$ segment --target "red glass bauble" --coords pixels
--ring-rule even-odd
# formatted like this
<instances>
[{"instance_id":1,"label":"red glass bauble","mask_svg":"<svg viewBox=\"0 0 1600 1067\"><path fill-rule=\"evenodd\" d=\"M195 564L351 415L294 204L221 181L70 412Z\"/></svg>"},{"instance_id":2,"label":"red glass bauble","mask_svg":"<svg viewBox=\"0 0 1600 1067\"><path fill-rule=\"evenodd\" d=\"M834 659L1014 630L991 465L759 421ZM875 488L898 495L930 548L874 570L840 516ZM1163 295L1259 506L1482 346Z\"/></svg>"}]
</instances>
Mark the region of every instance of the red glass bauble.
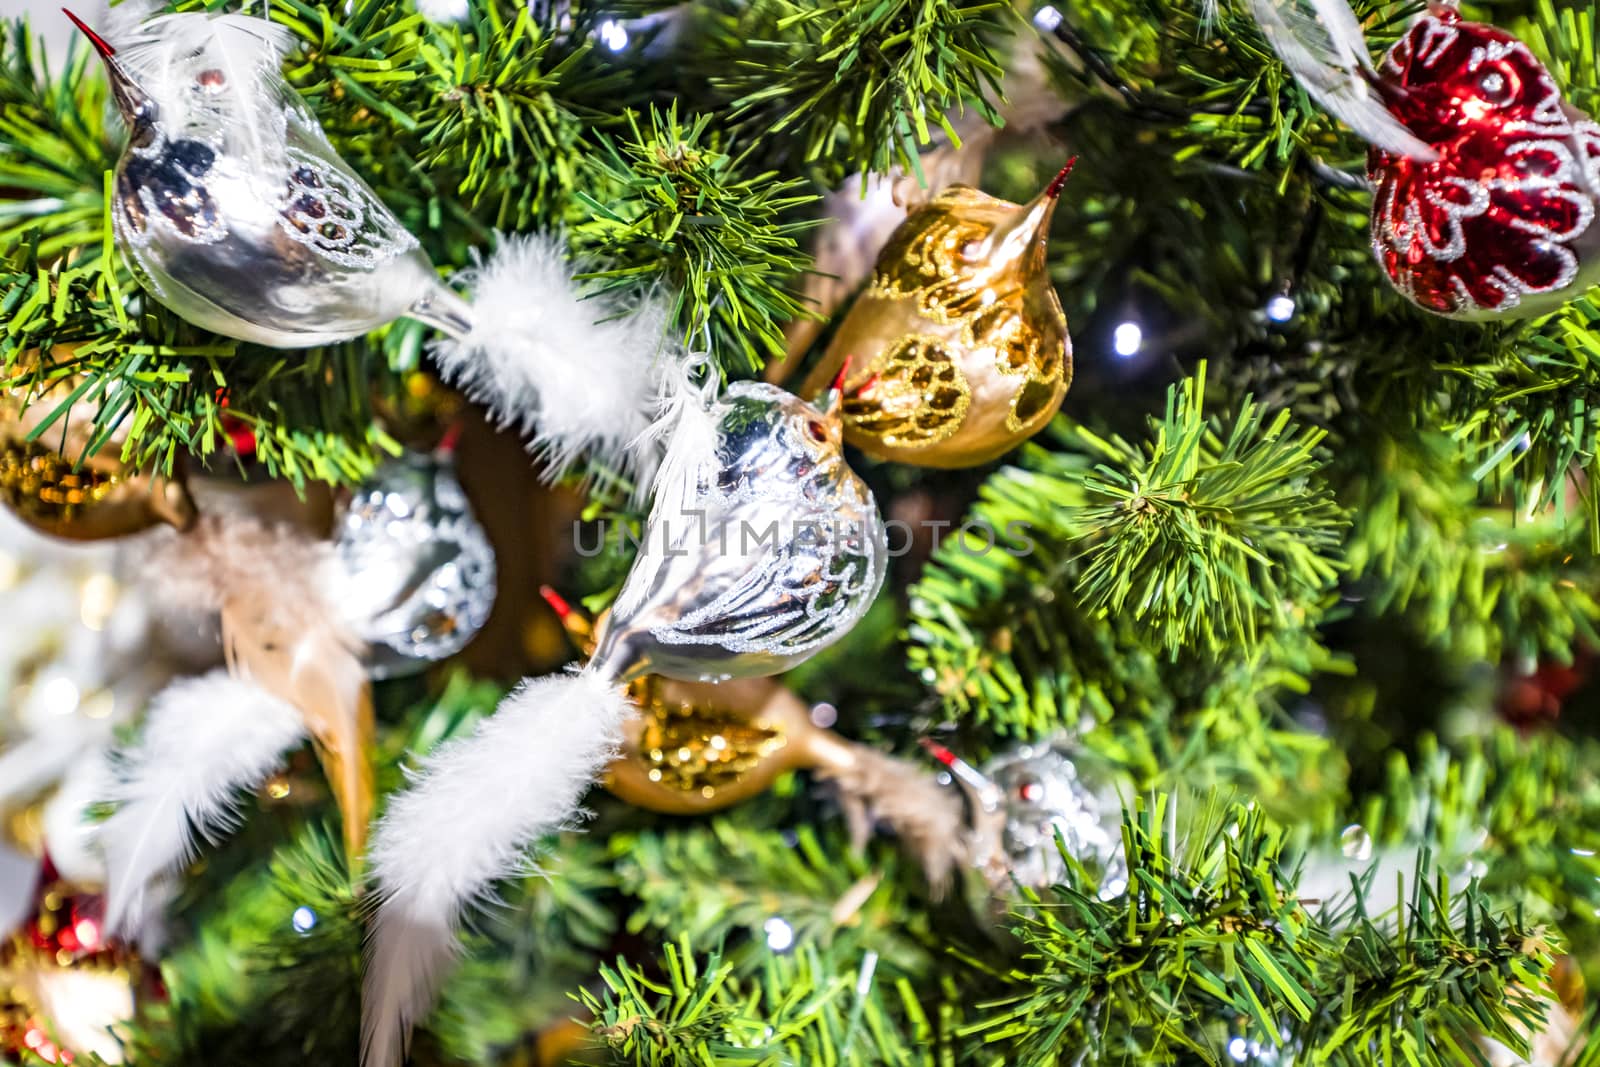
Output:
<instances>
[{"instance_id":1,"label":"red glass bauble","mask_svg":"<svg viewBox=\"0 0 1600 1067\"><path fill-rule=\"evenodd\" d=\"M1595 217L1600 191L1600 125L1565 101L1552 74L1520 40L1496 27L1462 20L1454 8L1435 3L1390 50L1378 71L1377 89L1395 116L1438 154L1430 163L1372 148L1368 173L1376 187L1371 229L1376 255L1399 291L1426 310L1464 320L1536 314L1553 309L1600 280L1600 226Z\"/></svg>"}]
</instances>

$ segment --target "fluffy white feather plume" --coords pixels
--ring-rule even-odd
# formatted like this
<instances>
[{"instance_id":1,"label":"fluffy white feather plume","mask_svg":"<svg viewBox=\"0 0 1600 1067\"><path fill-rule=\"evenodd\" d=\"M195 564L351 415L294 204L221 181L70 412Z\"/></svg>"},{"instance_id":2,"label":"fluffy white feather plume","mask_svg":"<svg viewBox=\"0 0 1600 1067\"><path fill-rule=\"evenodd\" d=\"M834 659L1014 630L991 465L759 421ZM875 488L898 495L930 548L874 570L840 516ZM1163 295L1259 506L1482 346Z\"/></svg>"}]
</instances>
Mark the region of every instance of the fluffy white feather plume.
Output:
<instances>
[{"instance_id":1,"label":"fluffy white feather plume","mask_svg":"<svg viewBox=\"0 0 1600 1067\"><path fill-rule=\"evenodd\" d=\"M530 447L546 461L550 478L557 477L583 454L632 479L642 495L649 488L659 446L646 435L660 392L661 369L675 361L676 347L667 340L668 311L661 300L649 297L629 307L605 296L586 299L575 278L584 265L567 262L563 241L551 235L504 236L492 257L455 279L471 291L473 327L464 337L436 342L431 349L446 378L488 407L500 422L530 435Z\"/></svg>"},{"instance_id":2,"label":"fluffy white feather plume","mask_svg":"<svg viewBox=\"0 0 1600 1067\"><path fill-rule=\"evenodd\" d=\"M99 827L98 840L108 868L106 926L118 935L143 914L142 903L150 883L194 860L200 839L214 843L237 826L239 792L255 788L280 767L285 753L305 741L305 728L299 711L254 685L219 671L173 683L154 698L137 744L120 754L104 800L118 805L117 811Z\"/></svg>"},{"instance_id":3,"label":"fluffy white feather plume","mask_svg":"<svg viewBox=\"0 0 1600 1067\"><path fill-rule=\"evenodd\" d=\"M97 24L103 38L114 47L120 49L132 44L141 34L141 25L161 12L162 4L157 0L122 0L109 6Z\"/></svg>"},{"instance_id":4,"label":"fluffy white feather plume","mask_svg":"<svg viewBox=\"0 0 1600 1067\"><path fill-rule=\"evenodd\" d=\"M1346 0L1249 0L1251 11L1268 42L1312 98L1367 141L1391 153L1426 162L1437 160L1439 154L1417 137L1390 112L1371 85L1374 68L1361 26Z\"/></svg>"},{"instance_id":5,"label":"fluffy white feather plume","mask_svg":"<svg viewBox=\"0 0 1600 1067\"><path fill-rule=\"evenodd\" d=\"M363 851L373 792L369 754L375 728L370 688L358 653L359 645L328 601L329 589L319 578L326 570L330 546L289 523L270 523L221 510L203 515L185 534L167 530L150 540L150 573L161 576L153 589L155 602L178 617L218 613L225 659L235 676L243 677L296 707L317 745L340 808L349 858L356 862Z\"/></svg>"},{"instance_id":6,"label":"fluffy white feather plume","mask_svg":"<svg viewBox=\"0 0 1600 1067\"><path fill-rule=\"evenodd\" d=\"M664 442L664 451L652 486L653 499L646 529L663 531L701 529L708 518L704 510L704 490L718 469L719 426L713 410L720 380L704 357L690 356L662 371L656 417L641 439ZM615 614L630 615L651 591L651 581L635 579L631 571L611 609Z\"/></svg>"},{"instance_id":7,"label":"fluffy white feather plume","mask_svg":"<svg viewBox=\"0 0 1600 1067\"><path fill-rule=\"evenodd\" d=\"M370 932L363 998L363 1067L400 1067L414 1025L425 1017L458 953L457 932L463 909L488 897L495 882L529 870L526 850L547 834L572 824L581 814L578 804L584 792L618 751L621 725L631 709L623 691L591 673L579 672L526 682L466 739L450 743L428 757L412 786L393 798L374 832L368 858L378 902Z\"/></svg>"},{"instance_id":8,"label":"fluffy white feather plume","mask_svg":"<svg viewBox=\"0 0 1600 1067\"><path fill-rule=\"evenodd\" d=\"M287 28L264 18L245 14L210 15L200 12L160 15L135 22L137 11L112 17L108 39L117 50L116 57L158 105L162 123L175 131L210 131L224 138L227 145L258 166L276 158L283 148L282 124L288 91L280 67L292 37ZM203 71L220 71L223 77L221 91L202 90L195 78Z\"/></svg>"}]
</instances>

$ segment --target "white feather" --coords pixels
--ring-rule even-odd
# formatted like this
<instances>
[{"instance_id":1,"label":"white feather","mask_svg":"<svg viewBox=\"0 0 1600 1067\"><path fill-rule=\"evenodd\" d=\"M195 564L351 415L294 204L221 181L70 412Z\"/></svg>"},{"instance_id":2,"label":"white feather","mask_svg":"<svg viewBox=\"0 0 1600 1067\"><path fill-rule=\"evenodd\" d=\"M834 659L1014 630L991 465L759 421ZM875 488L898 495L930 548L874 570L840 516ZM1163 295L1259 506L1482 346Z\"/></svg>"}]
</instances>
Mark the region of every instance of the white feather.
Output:
<instances>
[{"instance_id":1,"label":"white feather","mask_svg":"<svg viewBox=\"0 0 1600 1067\"><path fill-rule=\"evenodd\" d=\"M647 298L630 307L611 297L586 298L575 277L585 265L567 262L562 240L554 236L505 236L493 256L456 279L472 291L473 328L461 338L436 342L431 349L445 376L487 407L501 423L532 435L530 447L546 461L550 478L558 477L581 455L589 455L643 487L648 486L659 452L646 434L659 392L660 368L675 361L677 349L667 338L668 313L661 299Z\"/></svg>"},{"instance_id":2,"label":"white feather","mask_svg":"<svg viewBox=\"0 0 1600 1067\"><path fill-rule=\"evenodd\" d=\"M644 435L648 439L666 439L665 454L654 479L652 507L646 531L697 530L707 520L705 490L718 471L718 421L713 410L719 379L704 358L690 358L664 373L658 404L658 416ZM611 610L614 617L629 617L652 590L652 569L635 567L630 572ZM644 545L642 554L650 552L651 544Z\"/></svg>"},{"instance_id":3,"label":"white feather","mask_svg":"<svg viewBox=\"0 0 1600 1067\"><path fill-rule=\"evenodd\" d=\"M153 698L139 742L122 753L104 799L120 806L99 828L98 839L107 864L107 929L116 934L141 916L145 893L153 880L190 862L198 852L198 838L214 843L238 824L237 793L260 785L282 763L284 754L304 741L305 728L299 711L261 689L221 671L173 683Z\"/></svg>"},{"instance_id":4,"label":"white feather","mask_svg":"<svg viewBox=\"0 0 1600 1067\"><path fill-rule=\"evenodd\" d=\"M163 6L160 0L122 0L109 6L104 16L99 22L100 33L107 42L120 51L138 42L142 35L141 26L160 12Z\"/></svg>"},{"instance_id":5,"label":"white feather","mask_svg":"<svg viewBox=\"0 0 1600 1067\"><path fill-rule=\"evenodd\" d=\"M1374 68L1360 23L1345 0L1249 0L1251 10L1267 41L1310 96L1367 141L1391 153L1426 162L1438 160L1438 154L1401 123L1379 99L1366 77Z\"/></svg>"},{"instance_id":6,"label":"white feather","mask_svg":"<svg viewBox=\"0 0 1600 1067\"><path fill-rule=\"evenodd\" d=\"M1360 22L1345 0L1310 0L1313 10L1312 19L1326 35L1328 44L1341 67L1348 69L1358 68L1373 71L1374 67Z\"/></svg>"},{"instance_id":7,"label":"white feather","mask_svg":"<svg viewBox=\"0 0 1600 1067\"><path fill-rule=\"evenodd\" d=\"M363 1067L400 1067L414 1025L425 1017L458 953L457 930L463 909L486 898L495 882L528 870L525 851L543 836L572 824L580 814L579 799L618 750L621 725L632 709L623 692L592 673L580 672L526 682L466 739L450 743L428 757L411 787L394 797L375 830L368 859L379 902L370 932L363 998Z\"/></svg>"},{"instance_id":8,"label":"white feather","mask_svg":"<svg viewBox=\"0 0 1600 1067\"><path fill-rule=\"evenodd\" d=\"M285 142L281 128L291 91L282 77L281 64L292 37L287 28L263 18L242 14L207 15L203 11L150 17L117 44L117 57L156 103L162 124L173 130L214 133L257 168L277 161ZM199 86L196 77L209 69L223 73L221 91L207 91Z\"/></svg>"},{"instance_id":9,"label":"white feather","mask_svg":"<svg viewBox=\"0 0 1600 1067\"><path fill-rule=\"evenodd\" d=\"M0 753L0 811L22 801L31 800L46 789L51 788L88 746L81 734L71 730L63 729L57 732L36 734L10 744Z\"/></svg>"},{"instance_id":10,"label":"white feather","mask_svg":"<svg viewBox=\"0 0 1600 1067\"><path fill-rule=\"evenodd\" d=\"M78 885L104 885L106 865L97 847L98 824L90 819L90 810L104 794L111 775L104 750L99 748L84 753L62 777L54 793L44 802L40 813L45 853L61 877Z\"/></svg>"}]
</instances>

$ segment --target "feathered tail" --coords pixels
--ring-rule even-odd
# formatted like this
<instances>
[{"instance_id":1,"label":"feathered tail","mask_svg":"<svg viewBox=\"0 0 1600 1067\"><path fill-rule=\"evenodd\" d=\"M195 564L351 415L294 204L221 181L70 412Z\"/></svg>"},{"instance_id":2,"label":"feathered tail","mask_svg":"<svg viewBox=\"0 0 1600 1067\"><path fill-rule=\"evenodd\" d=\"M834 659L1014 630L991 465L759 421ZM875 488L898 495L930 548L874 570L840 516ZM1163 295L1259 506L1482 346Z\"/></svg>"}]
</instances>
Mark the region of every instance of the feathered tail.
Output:
<instances>
[{"instance_id":1,"label":"feathered tail","mask_svg":"<svg viewBox=\"0 0 1600 1067\"><path fill-rule=\"evenodd\" d=\"M941 785L925 767L860 745L852 745L850 761L819 768L819 776L833 781L839 789L841 805L849 825L853 846L860 850L870 838L875 821L887 823L908 850L920 861L935 896L942 894L955 870L967 863L972 848L963 821L963 807L959 795Z\"/></svg>"},{"instance_id":2,"label":"feathered tail","mask_svg":"<svg viewBox=\"0 0 1600 1067\"><path fill-rule=\"evenodd\" d=\"M393 798L375 830L368 861L378 903L370 932L363 998L362 1067L400 1067L414 1025L426 1016L459 950L456 933L463 910L489 894L493 883L527 870L526 850L543 836L573 823L580 814L579 799L619 749L622 722L632 709L622 690L596 673L585 671L526 682L466 739L450 743L426 759L412 786Z\"/></svg>"},{"instance_id":3,"label":"feathered tail","mask_svg":"<svg viewBox=\"0 0 1600 1067\"><path fill-rule=\"evenodd\" d=\"M1311 97L1326 110L1372 144L1391 153L1426 162L1437 160L1439 154L1414 134L1391 113L1372 87L1374 67L1361 26L1346 0L1249 0L1250 8L1267 41Z\"/></svg>"},{"instance_id":4,"label":"feathered tail","mask_svg":"<svg viewBox=\"0 0 1600 1067\"><path fill-rule=\"evenodd\" d=\"M585 298L576 279L584 266L567 261L563 242L553 235L504 236L492 257L455 279L471 291L473 327L464 337L436 342L430 347L445 377L487 408L503 424L530 435L530 448L546 462L550 478L557 477L585 454L635 484L641 498L651 482L658 457L658 445L645 434L657 405L663 369L676 361L677 346L667 338L668 313L661 300L649 298L630 305L605 297Z\"/></svg>"},{"instance_id":5,"label":"feathered tail","mask_svg":"<svg viewBox=\"0 0 1600 1067\"><path fill-rule=\"evenodd\" d=\"M257 787L282 763L284 754L304 740L304 728L299 711L255 686L216 671L201 677L177 681L154 697L138 742L119 753L102 800L118 805L116 812L99 826L96 836L107 865L106 927L113 936L129 937L143 914L145 894L154 881L194 860L202 840L213 845L238 825L237 793Z\"/></svg>"},{"instance_id":6,"label":"feathered tail","mask_svg":"<svg viewBox=\"0 0 1600 1067\"><path fill-rule=\"evenodd\" d=\"M190 533L170 539L164 552L172 556L152 569L164 576L160 593L190 608L220 611L224 649L230 669L298 709L317 747L340 809L347 852L354 866L363 852L373 793L370 753L375 730L369 683L354 640L347 632L317 583L329 548L292 527L268 525L248 517L220 514L204 517Z\"/></svg>"}]
</instances>

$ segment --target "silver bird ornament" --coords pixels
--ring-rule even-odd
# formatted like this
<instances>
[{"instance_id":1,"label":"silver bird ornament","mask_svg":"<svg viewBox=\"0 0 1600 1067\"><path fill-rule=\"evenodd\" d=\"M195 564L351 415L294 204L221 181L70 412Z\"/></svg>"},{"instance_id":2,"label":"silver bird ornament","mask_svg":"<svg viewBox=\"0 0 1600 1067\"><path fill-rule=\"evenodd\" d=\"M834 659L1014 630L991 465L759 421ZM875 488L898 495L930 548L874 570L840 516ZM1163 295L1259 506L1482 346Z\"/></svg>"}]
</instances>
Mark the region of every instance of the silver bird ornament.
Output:
<instances>
[{"instance_id":1,"label":"silver bird ornament","mask_svg":"<svg viewBox=\"0 0 1600 1067\"><path fill-rule=\"evenodd\" d=\"M302 348L354 338L405 315L458 335L471 328L470 307L443 283L416 239L329 144L318 121L280 74L289 31L267 20L241 14L174 14L150 18L118 49L68 11L106 66L114 101L131 134L115 170L112 216L117 242L147 292L183 318L212 332L272 347Z\"/></svg>"},{"instance_id":2,"label":"silver bird ornament","mask_svg":"<svg viewBox=\"0 0 1600 1067\"><path fill-rule=\"evenodd\" d=\"M318 580L329 602L363 649L363 662L372 678L383 679L416 673L464 648L486 624L497 595L494 550L455 472L453 435L432 454L409 451L383 464L355 489L336 521L331 549Z\"/></svg>"},{"instance_id":3,"label":"silver bird ornament","mask_svg":"<svg viewBox=\"0 0 1600 1067\"><path fill-rule=\"evenodd\" d=\"M443 281L416 239L332 147L312 111L282 76L281 64L291 37L285 27L245 14L180 13L155 16L109 43L68 12L101 57L129 137L115 169L112 214L115 241L147 293L188 321L223 336L277 348L304 348L356 338L403 316L422 321L445 335L429 347L442 376L488 408L497 421L521 430L552 478L581 456L595 457L610 474L646 489L658 458L654 441L643 440L659 399L658 367L670 356L663 300L588 293L576 276L598 264L573 264L560 238L533 234L502 237L494 252L454 279L470 290L470 302Z\"/></svg>"},{"instance_id":4,"label":"silver bird ornament","mask_svg":"<svg viewBox=\"0 0 1600 1067\"><path fill-rule=\"evenodd\" d=\"M597 643L593 669L623 681L647 672L697 682L776 674L799 663L849 630L869 606L886 574L886 534L871 494L843 460L841 390L836 382L822 410L775 386L738 381L709 410L714 445L695 463L675 472L671 453L640 551Z\"/></svg>"},{"instance_id":5,"label":"silver bird ornament","mask_svg":"<svg viewBox=\"0 0 1600 1067\"><path fill-rule=\"evenodd\" d=\"M467 906L489 895L493 883L525 870L525 850L581 814L580 799L620 749L625 721L637 712L625 684L645 672L695 682L771 675L798 664L848 633L874 601L885 577L888 553L885 529L871 493L845 463L842 451L841 383L836 382L821 409L767 383L739 382L717 400L704 400L692 387L681 391L643 542L590 661L581 670L523 682L473 734L429 755L410 787L393 797L375 831L370 856L377 904L371 928L363 998L363 1067L400 1067L414 1025L425 1017L459 950L458 925Z\"/></svg>"}]
</instances>

